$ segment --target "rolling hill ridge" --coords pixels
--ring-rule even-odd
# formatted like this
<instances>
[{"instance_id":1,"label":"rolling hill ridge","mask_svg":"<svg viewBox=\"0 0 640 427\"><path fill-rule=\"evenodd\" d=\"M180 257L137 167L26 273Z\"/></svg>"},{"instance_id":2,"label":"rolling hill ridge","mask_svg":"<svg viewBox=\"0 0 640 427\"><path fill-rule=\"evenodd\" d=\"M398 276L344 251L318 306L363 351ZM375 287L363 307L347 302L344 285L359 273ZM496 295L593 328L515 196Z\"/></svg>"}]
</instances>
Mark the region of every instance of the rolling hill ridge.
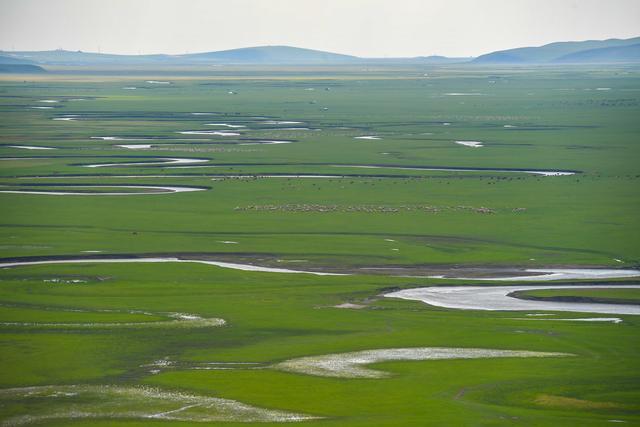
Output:
<instances>
[{"instance_id":1,"label":"rolling hill ridge","mask_svg":"<svg viewBox=\"0 0 640 427\"><path fill-rule=\"evenodd\" d=\"M496 64L515 65L567 63L640 63L640 36L629 39L592 40L573 42L558 42L536 47L526 47L496 51L474 58L455 58L443 56L431 56L380 58L367 58L317 50L286 46L262 46L177 55L160 54L144 55L125 55L63 50L37 51L0 51L0 64L22 64L60 66L94 66L105 65L134 66L231 65L330 65L353 64L461 64L466 63L484 65Z\"/></svg>"}]
</instances>

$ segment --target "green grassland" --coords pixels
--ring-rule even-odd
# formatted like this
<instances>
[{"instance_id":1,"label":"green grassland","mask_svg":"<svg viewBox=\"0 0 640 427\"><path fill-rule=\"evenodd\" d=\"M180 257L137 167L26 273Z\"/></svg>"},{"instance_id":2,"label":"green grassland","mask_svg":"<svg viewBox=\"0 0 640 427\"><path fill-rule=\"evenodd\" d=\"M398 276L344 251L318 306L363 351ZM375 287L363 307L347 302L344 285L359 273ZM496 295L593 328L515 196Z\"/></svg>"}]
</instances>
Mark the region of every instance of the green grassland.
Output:
<instances>
[{"instance_id":1,"label":"green grassland","mask_svg":"<svg viewBox=\"0 0 640 427\"><path fill-rule=\"evenodd\" d=\"M90 191L80 186L133 185L198 187L206 190L174 194L86 195L62 196L0 193L0 258L134 254L183 254L302 270L428 265L541 267L574 266L637 268L640 264L639 182L640 72L637 68L546 67L538 69L466 67L350 67L249 69L159 73L139 71L126 75L61 70L48 75L4 77L0 88L0 190ZM387 289L473 282L375 275L319 276L239 271L192 263L132 264L91 263L0 268L0 388L91 385L144 386L233 400L257 407L321 417L303 424L353 426L504 426L608 425L614 419L640 426L640 325L636 316L622 316L623 323L528 321L524 313L451 310L379 296ZM399 347L462 347L570 353L568 357L386 362L375 367L392 375L379 379L326 378L278 371L270 366L295 357ZM28 413L34 425L63 426L205 425L194 421L109 416L77 418L37 418L62 410L79 413L83 397L22 399L0 392L0 426ZM224 327L146 327L166 320L173 312L226 320ZM187 169L177 164L146 164L86 168L86 164L158 162L169 157L206 160ZM196 370L189 367L208 362L257 363L261 369ZM146 365L166 357L178 366L153 373ZM606 290L607 298L638 298L634 290ZM574 175L540 176L523 171L574 171ZM181 131L225 131L241 135L193 135ZM301 174L333 175L328 178L260 177ZM464 147L454 141L482 141L482 148ZM464 171L405 169L399 167L477 169ZM116 146L151 143L152 148L130 149ZM536 291L536 295L567 295L567 291ZM588 296L599 291L571 290L571 295ZM56 150L29 150L12 146L43 146ZM346 302L364 306L359 309L333 307ZM127 402L127 411L139 410L145 404ZM232 422L212 421L206 425L236 425ZM210 123L240 125L244 128L205 125ZM359 136L379 136L378 140L354 139ZM114 323L131 324L126 327L99 326ZM285 145L258 142L289 140Z\"/></svg>"}]
</instances>

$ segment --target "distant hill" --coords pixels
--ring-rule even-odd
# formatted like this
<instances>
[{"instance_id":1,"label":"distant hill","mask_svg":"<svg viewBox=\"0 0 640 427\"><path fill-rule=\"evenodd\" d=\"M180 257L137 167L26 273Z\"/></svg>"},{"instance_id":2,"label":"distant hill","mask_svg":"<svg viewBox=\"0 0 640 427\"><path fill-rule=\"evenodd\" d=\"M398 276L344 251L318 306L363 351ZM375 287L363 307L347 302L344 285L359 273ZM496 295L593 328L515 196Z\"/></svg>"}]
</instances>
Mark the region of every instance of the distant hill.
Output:
<instances>
[{"instance_id":1,"label":"distant hill","mask_svg":"<svg viewBox=\"0 0 640 427\"><path fill-rule=\"evenodd\" d=\"M623 39L594 40L575 42L557 42L538 47L530 47L518 48L494 52L480 56L472 61L476 64L537 64L563 62L571 62L571 55L576 55L576 62L586 62L579 59L581 52L624 47L640 44L640 37L629 39ZM605 53L596 53L591 56L593 62L606 62L611 61L612 57ZM618 53L620 59L625 53ZM621 62L619 59L611 62ZM590 55L586 54L585 58Z\"/></svg>"},{"instance_id":2,"label":"distant hill","mask_svg":"<svg viewBox=\"0 0 640 427\"><path fill-rule=\"evenodd\" d=\"M0 55L0 64L33 64L33 62L27 59L15 58L17 57L10 56Z\"/></svg>"},{"instance_id":3,"label":"distant hill","mask_svg":"<svg viewBox=\"0 0 640 427\"><path fill-rule=\"evenodd\" d=\"M263 46L192 54L174 55L159 54L155 55L122 55L63 50L23 52L0 52L0 55L9 56L21 60L27 59L40 64L85 66L100 65L168 65L211 64L313 64L334 63L342 63L359 60L354 56L344 55L314 50L283 46Z\"/></svg>"},{"instance_id":4,"label":"distant hill","mask_svg":"<svg viewBox=\"0 0 640 427\"><path fill-rule=\"evenodd\" d=\"M0 63L0 73L15 73L19 74L26 73L42 73L47 71L39 66L31 64L8 64Z\"/></svg>"},{"instance_id":5,"label":"distant hill","mask_svg":"<svg viewBox=\"0 0 640 427\"><path fill-rule=\"evenodd\" d=\"M284 46L262 46L203 53L179 55L177 58L191 62L210 62L234 64L317 64L336 63L355 62L359 59L354 56L333 53L315 50Z\"/></svg>"},{"instance_id":6,"label":"distant hill","mask_svg":"<svg viewBox=\"0 0 640 427\"><path fill-rule=\"evenodd\" d=\"M0 55L0 73L36 73L45 72L47 71L43 68L34 64L30 61L25 59L21 59L15 58L11 56L6 56Z\"/></svg>"},{"instance_id":7,"label":"distant hill","mask_svg":"<svg viewBox=\"0 0 640 427\"><path fill-rule=\"evenodd\" d=\"M352 64L356 65L389 64L435 65L472 63L477 64L515 64L594 63L613 63L640 62L640 37L625 40L617 39L580 41L576 42L557 42L538 47L524 47L493 52L474 58L456 58L441 56L425 56L402 58L366 58L323 51L286 46L261 46L199 53L176 55L159 54L151 55L121 55L67 50L0 52L0 64L60 65L65 66L114 66L119 67L142 66L223 65L329 65Z\"/></svg>"},{"instance_id":8,"label":"distant hill","mask_svg":"<svg viewBox=\"0 0 640 427\"><path fill-rule=\"evenodd\" d=\"M627 46L602 48L585 50L566 55L555 60L553 62L562 63L623 63L640 62L640 43Z\"/></svg>"},{"instance_id":9,"label":"distant hill","mask_svg":"<svg viewBox=\"0 0 640 427\"><path fill-rule=\"evenodd\" d=\"M159 54L155 55L123 55L64 50L0 52L4 57L12 58L21 62L28 61L39 64L48 65L82 66L117 65L121 66L144 65L207 65L211 64L246 65L295 65L348 64L397 63L439 64L468 61L472 58L449 58L442 56L434 56L407 58L365 58L316 50L285 46L261 46L190 54L174 55Z\"/></svg>"},{"instance_id":10,"label":"distant hill","mask_svg":"<svg viewBox=\"0 0 640 427\"><path fill-rule=\"evenodd\" d=\"M143 64L162 62L167 62L171 57L168 55L125 55L107 54L78 51L70 51L60 49L49 51L30 51L0 52L0 55L7 57L8 56L22 61L26 60L36 64L61 65L74 65L78 66L82 65L86 66L95 65L118 64L128 65Z\"/></svg>"}]
</instances>

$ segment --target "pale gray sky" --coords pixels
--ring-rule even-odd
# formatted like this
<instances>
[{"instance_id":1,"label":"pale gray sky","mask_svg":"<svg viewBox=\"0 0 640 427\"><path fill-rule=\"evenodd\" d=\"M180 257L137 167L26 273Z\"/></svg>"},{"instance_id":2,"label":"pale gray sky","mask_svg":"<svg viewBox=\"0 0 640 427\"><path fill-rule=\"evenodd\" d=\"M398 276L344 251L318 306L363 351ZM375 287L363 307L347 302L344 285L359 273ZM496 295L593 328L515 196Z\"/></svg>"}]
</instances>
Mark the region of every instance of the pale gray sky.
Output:
<instances>
[{"instance_id":1,"label":"pale gray sky","mask_svg":"<svg viewBox=\"0 0 640 427\"><path fill-rule=\"evenodd\" d=\"M613 38L627 38L640 35L640 0L0 0L0 50L46 50L58 48L128 54L201 52L259 45L289 45L371 57L428 55L473 56L495 50L548 43L555 41Z\"/></svg>"}]
</instances>

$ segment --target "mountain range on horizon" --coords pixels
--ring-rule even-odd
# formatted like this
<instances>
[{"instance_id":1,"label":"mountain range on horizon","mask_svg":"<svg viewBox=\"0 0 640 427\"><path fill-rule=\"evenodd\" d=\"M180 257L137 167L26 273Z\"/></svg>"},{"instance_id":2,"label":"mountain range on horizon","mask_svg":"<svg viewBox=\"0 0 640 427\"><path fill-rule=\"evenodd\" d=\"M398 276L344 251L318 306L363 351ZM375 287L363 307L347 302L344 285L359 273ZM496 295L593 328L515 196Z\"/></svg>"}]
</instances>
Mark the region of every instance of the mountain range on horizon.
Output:
<instances>
[{"instance_id":1,"label":"mountain range on horizon","mask_svg":"<svg viewBox=\"0 0 640 427\"><path fill-rule=\"evenodd\" d=\"M473 58L456 58L441 56L423 56L407 58L367 58L288 46L260 46L208 52L177 55L160 54L146 55L125 55L63 50L35 51L0 51L0 71L10 72L22 70L43 71L42 66L137 66L222 65L332 65L365 64L463 64L486 65L496 64L513 65L636 63L640 62L640 36L629 39L592 40L573 42L558 42L536 47L527 47L496 51Z\"/></svg>"},{"instance_id":2,"label":"mountain range on horizon","mask_svg":"<svg viewBox=\"0 0 640 427\"><path fill-rule=\"evenodd\" d=\"M160 54L126 55L64 50L60 49L45 51L0 51L0 64L19 63L45 65L74 66L117 65L232 65L236 64L257 65L320 65L376 63L439 63L468 62L474 58L452 58L441 56L435 56L404 58L365 58L349 55L288 46L260 46L226 50L176 55Z\"/></svg>"},{"instance_id":3,"label":"mountain range on horizon","mask_svg":"<svg viewBox=\"0 0 640 427\"><path fill-rule=\"evenodd\" d=\"M552 43L537 47L527 47L496 51L474 58L473 63L539 64L552 63L605 63L628 62L640 62L640 37L626 39L617 39L558 42ZM613 55L612 52L619 52Z\"/></svg>"}]
</instances>

